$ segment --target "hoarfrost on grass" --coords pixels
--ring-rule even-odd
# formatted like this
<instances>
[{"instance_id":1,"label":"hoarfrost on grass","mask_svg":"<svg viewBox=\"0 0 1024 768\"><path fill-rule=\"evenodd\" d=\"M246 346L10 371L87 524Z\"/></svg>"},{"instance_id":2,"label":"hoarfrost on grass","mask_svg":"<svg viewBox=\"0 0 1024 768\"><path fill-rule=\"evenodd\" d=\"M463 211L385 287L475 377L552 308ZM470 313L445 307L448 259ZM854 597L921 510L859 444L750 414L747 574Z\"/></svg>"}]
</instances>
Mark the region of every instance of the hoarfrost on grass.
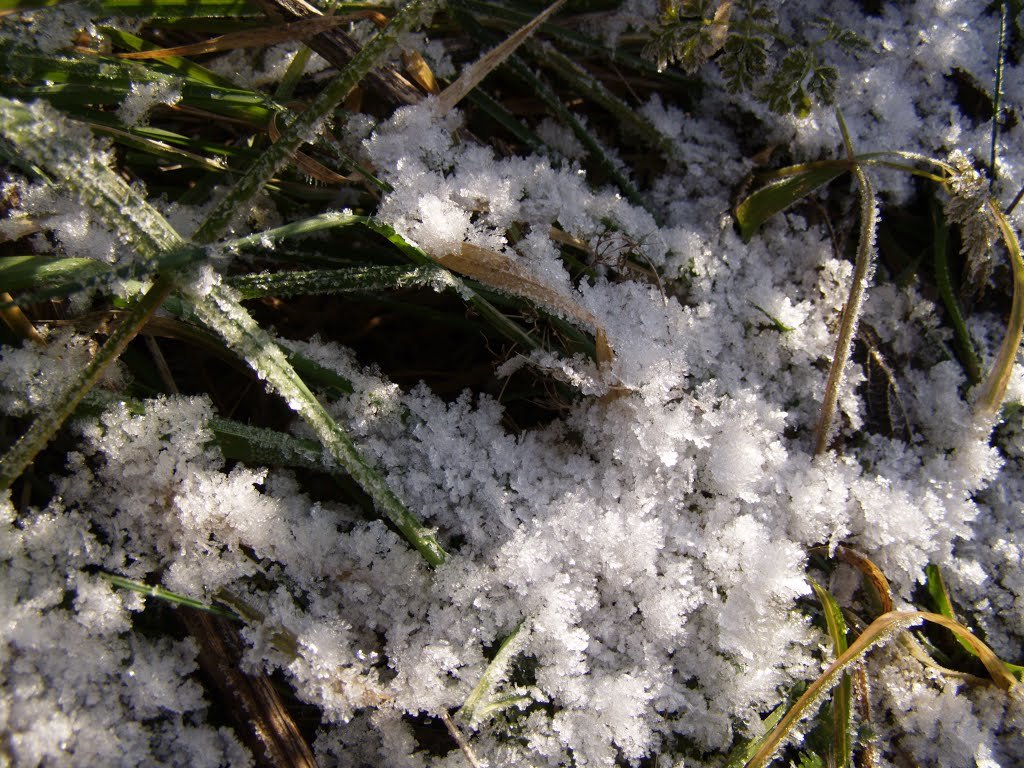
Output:
<instances>
[{"instance_id":1,"label":"hoarfrost on grass","mask_svg":"<svg viewBox=\"0 0 1024 768\"><path fill-rule=\"evenodd\" d=\"M737 111L769 120L765 109L711 87L697 114L683 116L653 98L641 110L676 147L681 170L654 181L650 196L667 226L607 190L593 190L572 160L578 148L550 126L539 128L569 159L501 157L459 138L460 114L434 119L430 102L401 110L374 131L365 119L365 156L391 186L376 215L437 259L469 243L502 252L541 282L595 314L617 355L610 369L628 395L607 401L585 400L549 426L514 435L503 429L500 403L467 394L446 403L421 386L404 393L342 349L317 341L295 344L354 383L352 398L327 404L411 510L437 530L455 555L434 573L386 526L343 506L311 501L289 473L226 465L205 429L214 409L200 397L147 401L144 414L116 405L87 426L49 507L19 514L4 506L0 589L6 606L0 664L6 688L20 692L0 713L18 762L240 764L249 760L231 735L206 727L190 643L141 639L127 631L141 600L113 591L86 569L104 568L206 599L225 587L265 614L264 624L249 630L251 663L288 674L298 695L325 713L316 748L324 764L441 765L423 755L405 713L433 715L459 707L480 680L495 644L522 625L517 663L533 702L521 718L481 722L473 747L493 765L612 765L657 753L668 760L678 738L707 751L726 750L737 736L756 731L782 690L821 671L820 636L795 601L806 594L806 549L847 543L867 553L889 577L898 601L910 601L929 561L941 565L955 594L1000 654L1015 658L1023 638L1020 510L1024 500L1020 424L1000 426L998 451L972 421L957 364L933 356L943 339L934 305L912 288L871 287L863 316L901 363L901 394L915 433L910 443L873 436L841 455L811 458L809 438L851 273L822 228L793 213L773 219L749 245L741 242L727 216L734 187L752 167L741 151ZM806 6L871 39L877 52L862 69L844 68L843 110L858 150L903 149L933 153L986 146L990 125L961 118L949 77L954 67L985 81L994 20L970 3L889 4L874 18L858 4L836 0ZM921 761L1013 765L1021 761L1019 712L984 689L963 691L887 651L881 701L892 717L877 728ZM597 250L613 230L668 277L669 295L635 279L573 287L547 235L553 225ZM68 335L44 350L6 349L0 359L6 409L17 416L41 408L88 342ZM112 260L119 243L75 234L82 208L26 186L21 213L36 216L68 253ZM826 109L783 121L764 140L787 144L800 159L839 156L838 132ZM531 361L597 393L607 383L583 363L538 356ZM840 399L840 433L849 437L863 420L853 364ZM1022 131L1018 126L1001 134L1001 174L1019 177ZM990 353L999 338L998 318L972 318L972 331ZM298 656L287 659L268 639L281 627L297 637ZM879 189L893 201L911 193L903 178L884 174ZM108 160L102 145L90 157L66 157L66 166ZM525 238L513 246L504 235L512 223L525 225ZM1022 67L1009 66L1006 87L1019 93ZM633 3L622 13L652 16L655 4ZM278 72L294 48L283 47L268 61Z\"/></svg>"}]
</instances>

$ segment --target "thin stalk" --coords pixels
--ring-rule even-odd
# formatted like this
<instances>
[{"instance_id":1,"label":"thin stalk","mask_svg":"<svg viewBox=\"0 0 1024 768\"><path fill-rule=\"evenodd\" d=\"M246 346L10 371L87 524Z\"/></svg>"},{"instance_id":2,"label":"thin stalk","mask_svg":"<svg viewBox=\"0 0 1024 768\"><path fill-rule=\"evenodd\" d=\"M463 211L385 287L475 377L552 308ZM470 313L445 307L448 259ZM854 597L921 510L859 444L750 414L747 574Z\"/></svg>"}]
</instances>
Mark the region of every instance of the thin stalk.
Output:
<instances>
[{"instance_id":1,"label":"thin stalk","mask_svg":"<svg viewBox=\"0 0 1024 768\"><path fill-rule=\"evenodd\" d=\"M815 455L820 455L827 450L836 405L845 367L849 358L867 283L870 278L878 216L876 199L871 183L860 165L853 160L854 156L846 127L841 115L837 112L849 156L853 165L853 172L861 188L860 205L860 235L852 280L846 305L842 313L838 338L826 385L819 419L815 432Z\"/></svg>"},{"instance_id":2,"label":"thin stalk","mask_svg":"<svg viewBox=\"0 0 1024 768\"><path fill-rule=\"evenodd\" d=\"M998 174L997 160L998 150L998 140L1002 110L1004 65L1006 52L1005 48L1008 14L1006 0L1000 0L999 6L1000 14L1000 20L997 49L997 58L995 70L995 80L993 98L993 109L990 154L990 177L989 190L994 189Z\"/></svg>"},{"instance_id":3,"label":"thin stalk","mask_svg":"<svg viewBox=\"0 0 1024 768\"><path fill-rule=\"evenodd\" d=\"M199 600L173 592L157 585L150 585L117 575L104 572L100 572L98 576L114 586L168 602L175 605L180 605L207 612L235 622L243 622L242 618L236 613L207 604Z\"/></svg>"},{"instance_id":4,"label":"thin stalk","mask_svg":"<svg viewBox=\"0 0 1024 768\"><path fill-rule=\"evenodd\" d=\"M1018 236L995 200L990 198L988 202L989 212L999 229L1009 253L1013 277L1013 295L1010 314L1007 325L1007 331L989 374L983 385L977 402L976 411L982 418L994 416L1001 406L1012 370L1024 333L1024 261Z\"/></svg>"},{"instance_id":5,"label":"thin stalk","mask_svg":"<svg viewBox=\"0 0 1024 768\"><path fill-rule=\"evenodd\" d=\"M65 390L57 401L35 420L29 428L0 460L0 490L9 488L53 436L107 369L121 354L129 343L148 321L175 287L170 277L161 277L153 285L136 303L128 314L69 388Z\"/></svg>"}]
</instances>

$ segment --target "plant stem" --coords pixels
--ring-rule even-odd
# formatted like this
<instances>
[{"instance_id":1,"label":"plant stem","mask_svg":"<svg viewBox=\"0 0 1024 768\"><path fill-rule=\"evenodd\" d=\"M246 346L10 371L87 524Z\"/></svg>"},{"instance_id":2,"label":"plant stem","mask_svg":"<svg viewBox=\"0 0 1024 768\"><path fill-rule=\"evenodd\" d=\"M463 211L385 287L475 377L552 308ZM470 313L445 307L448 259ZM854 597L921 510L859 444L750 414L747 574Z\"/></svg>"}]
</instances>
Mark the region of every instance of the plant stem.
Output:
<instances>
[{"instance_id":1,"label":"plant stem","mask_svg":"<svg viewBox=\"0 0 1024 768\"><path fill-rule=\"evenodd\" d=\"M832 422L845 367L850 355L865 290L871 271L875 234L877 223L877 205L872 185L854 155L846 127L841 115L837 113L849 156L853 165L853 172L861 188L860 207L860 235L853 276L847 301L842 314L836 348L826 384L820 416L815 432L815 456L827 451Z\"/></svg>"},{"instance_id":2,"label":"plant stem","mask_svg":"<svg viewBox=\"0 0 1024 768\"><path fill-rule=\"evenodd\" d=\"M1012 370L1024 333L1024 261L1019 240L1016 233L994 199L989 199L988 204L989 210L1000 231L1010 256L1014 288L1010 315L1007 325L1007 331L991 370L982 387L977 404L977 413L984 418L994 416L1001 406Z\"/></svg>"}]
</instances>

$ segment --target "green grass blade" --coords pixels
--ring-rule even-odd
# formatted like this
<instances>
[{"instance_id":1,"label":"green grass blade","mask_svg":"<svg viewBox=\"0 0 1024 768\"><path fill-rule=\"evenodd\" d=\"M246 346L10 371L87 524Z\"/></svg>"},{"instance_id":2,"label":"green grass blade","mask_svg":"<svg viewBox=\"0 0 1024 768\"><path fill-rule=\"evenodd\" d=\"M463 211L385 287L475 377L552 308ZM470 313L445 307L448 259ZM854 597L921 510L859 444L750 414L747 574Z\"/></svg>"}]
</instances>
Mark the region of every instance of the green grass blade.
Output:
<instances>
[{"instance_id":1,"label":"green grass blade","mask_svg":"<svg viewBox=\"0 0 1024 768\"><path fill-rule=\"evenodd\" d=\"M232 420L213 418L208 424L222 453L226 458L241 461L251 466L293 467L333 473L337 469L325 464L323 449L319 442L296 437L270 429L251 426Z\"/></svg>"},{"instance_id":2,"label":"green grass blade","mask_svg":"<svg viewBox=\"0 0 1024 768\"><path fill-rule=\"evenodd\" d=\"M513 656L521 650L523 638L519 638L526 622L520 622L510 634L501 642L493 658L484 671L480 679L456 715L468 723L469 727L476 727L484 718L486 709L490 714L495 710L487 708L493 689L500 679L504 675ZM515 701L505 707L520 703L522 697L516 696Z\"/></svg>"},{"instance_id":3,"label":"green grass blade","mask_svg":"<svg viewBox=\"0 0 1024 768\"><path fill-rule=\"evenodd\" d=\"M342 72L332 79L305 111L297 115L279 137L215 205L195 234L194 239L201 243L211 242L227 231L233 219L248 206L251 200L274 175L285 166L302 144L313 139L324 121L359 82L392 48L401 34L410 30L420 22L423 14L430 9L430 0L412 0L394 16L389 24L369 41Z\"/></svg>"},{"instance_id":4,"label":"green grass blade","mask_svg":"<svg viewBox=\"0 0 1024 768\"><path fill-rule=\"evenodd\" d=\"M232 89L236 87L231 81L183 57L177 56L166 56L159 59L159 67L171 70L188 80L196 83ZM102 26L98 30L113 43L130 51L156 50L160 47L146 41L142 38L114 27Z\"/></svg>"},{"instance_id":5,"label":"green grass blade","mask_svg":"<svg viewBox=\"0 0 1024 768\"><path fill-rule=\"evenodd\" d=\"M368 221L367 217L353 214L348 211L332 211L247 236L226 241L223 246L226 250L243 250L253 248L271 249L290 238L332 229L364 224Z\"/></svg>"},{"instance_id":6,"label":"green grass blade","mask_svg":"<svg viewBox=\"0 0 1024 768\"><path fill-rule=\"evenodd\" d=\"M848 674L844 673L841 681L832 695L832 760L831 764L844 768L852 764L852 751L849 731L850 723L852 691L852 683ZM846 623L840 606L831 594L812 579L808 579L822 606L828 633L832 641L835 658L839 658L848 648Z\"/></svg>"},{"instance_id":7,"label":"green grass blade","mask_svg":"<svg viewBox=\"0 0 1024 768\"><path fill-rule=\"evenodd\" d=\"M370 266L332 270L307 270L286 272L250 274L229 279L228 283L238 292L243 300L267 296L284 297L298 295L333 295L349 293L362 294L420 286L429 286L442 272L439 267L412 267Z\"/></svg>"},{"instance_id":8,"label":"green grass blade","mask_svg":"<svg viewBox=\"0 0 1024 768\"><path fill-rule=\"evenodd\" d=\"M747 243L765 221L808 196L821 187L827 184L849 169L846 163L837 163L833 165L813 167L771 183L748 196L737 206L735 213L743 240Z\"/></svg>"},{"instance_id":9,"label":"green grass blade","mask_svg":"<svg viewBox=\"0 0 1024 768\"><path fill-rule=\"evenodd\" d=\"M62 291L69 286L78 285L87 280L101 275L108 276L111 272L109 265L87 258L57 258L41 255L13 256L0 258L0 292L20 291L30 289L57 288L57 295L68 295Z\"/></svg>"},{"instance_id":10,"label":"green grass blade","mask_svg":"<svg viewBox=\"0 0 1024 768\"><path fill-rule=\"evenodd\" d=\"M953 621L957 621L939 566L930 563L925 569L926 579L926 587L931 598L937 613ZM973 645L960 635L956 635L957 642L973 657L979 657ZM1003 664L1019 679L1024 679L1024 666L1014 664L1004 661Z\"/></svg>"},{"instance_id":11,"label":"green grass blade","mask_svg":"<svg viewBox=\"0 0 1024 768\"><path fill-rule=\"evenodd\" d=\"M669 139L655 129L653 125L632 107L606 88L601 81L594 77L577 63L550 46L531 41L526 44L526 49L537 63L550 69L580 96L591 99L612 114L617 124L630 130L639 137L649 146L658 150L666 157L674 157L675 147Z\"/></svg>"},{"instance_id":12,"label":"green grass blade","mask_svg":"<svg viewBox=\"0 0 1024 768\"><path fill-rule=\"evenodd\" d=\"M953 328L955 346L969 381L973 385L979 383L982 378L981 364L976 353L953 287L950 273L948 245L949 231L943 216L941 208L934 199L930 202L933 224L933 265L937 287Z\"/></svg>"},{"instance_id":13,"label":"green grass blade","mask_svg":"<svg viewBox=\"0 0 1024 768\"><path fill-rule=\"evenodd\" d=\"M371 496L378 511L389 519L431 566L443 565L447 555L436 540L434 533L423 526L408 510L388 486L383 476L367 463L358 451L348 434L334 421L301 379L275 340L254 321L230 289L219 285L207 296L190 298L195 313L205 325L219 334L232 349L246 360L260 378L264 379L311 427L340 468L346 472Z\"/></svg>"},{"instance_id":14,"label":"green grass blade","mask_svg":"<svg viewBox=\"0 0 1024 768\"><path fill-rule=\"evenodd\" d=\"M160 586L153 586L117 575L100 571L97 575L114 586L132 591L149 597L153 597L174 605L179 605L201 610L237 622L243 622L242 618L233 612L207 604L201 601L166 589Z\"/></svg>"},{"instance_id":15,"label":"green grass blade","mask_svg":"<svg viewBox=\"0 0 1024 768\"><path fill-rule=\"evenodd\" d=\"M94 211L103 222L114 231L144 259L152 259L166 251L179 249L183 244L177 233L157 211L149 205L141 193L107 166L107 157L96 144L87 128L64 118L47 105L40 103L26 105L0 97L0 134L28 161L44 169L54 182Z\"/></svg>"}]
</instances>

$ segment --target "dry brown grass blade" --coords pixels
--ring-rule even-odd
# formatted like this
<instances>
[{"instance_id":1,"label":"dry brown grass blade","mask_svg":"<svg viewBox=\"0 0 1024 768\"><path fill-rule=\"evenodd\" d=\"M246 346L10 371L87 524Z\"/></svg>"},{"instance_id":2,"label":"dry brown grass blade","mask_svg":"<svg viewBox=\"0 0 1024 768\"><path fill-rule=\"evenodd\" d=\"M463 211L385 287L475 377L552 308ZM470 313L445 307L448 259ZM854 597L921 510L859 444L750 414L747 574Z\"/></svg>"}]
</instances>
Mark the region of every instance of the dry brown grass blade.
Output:
<instances>
[{"instance_id":1,"label":"dry brown grass blade","mask_svg":"<svg viewBox=\"0 0 1024 768\"><path fill-rule=\"evenodd\" d=\"M440 87L432 71L420 53L414 50L404 50L401 55L402 61L406 72L413 81L428 94L436 95L440 93Z\"/></svg>"},{"instance_id":2,"label":"dry brown grass blade","mask_svg":"<svg viewBox=\"0 0 1024 768\"><path fill-rule=\"evenodd\" d=\"M872 585L879 597L882 613L888 613L893 610L893 603L891 589L887 580L881 569L862 553L847 547L839 546L836 550L837 556L860 571L863 575Z\"/></svg>"},{"instance_id":3,"label":"dry brown grass blade","mask_svg":"<svg viewBox=\"0 0 1024 768\"><path fill-rule=\"evenodd\" d=\"M518 30L498 46L485 54L473 64L463 70L459 77L440 94L435 105L435 114L444 115L454 107L488 75L515 51L536 29L562 6L565 0L557 0L551 6Z\"/></svg>"},{"instance_id":4,"label":"dry brown grass blade","mask_svg":"<svg viewBox=\"0 0 1024 768\"><path fill-rule=\"evenodd\" d=\"M262 674L250 675L241 671L242 647L237 628L225 620L205 612L183 607L178 609L178 615L198 646L200 665L230 704L224 709L235 722L237 732L247 741L260 766L278 768L316 768L317 764L312 752L268 677Z\"/></svg>"},{"instance_id":5,"label":"dry brown grass blade","mask_svg":"<svg viewBox=\"0 0 1024 768\"><path fill-rule=\"evenodd\" d=\"M3 291L0 295L0 303L8 305L5 309L0 309L0 317L9 328L21 339L27 339L42 346L46 342L32 323L19 307L13 303L13 299L9 293Z\"/></svg>"},{"instance_id":6,"label":"dry brown grass blade","mask_svg":"<svg viewBox=\"0 0 1024 768\"><path fill-rule=\"evenodd\" d=\"M794 704L754 755L746 764L746 768L760 768L766 764L780 747L783 741L803 717L819 705L830 688L839 682L842 673L851 665L855 663L872 647L889 641L901 631L922 620L934 623L947 628L971 644L997 686L1008 693L1015 690L1016 680L998 657L965 626L940 614L917 611L890 611L876 618L837 659L814 681L810 684L804 694Z\"/></svg>"},{"instance_id":7,"label":"dry brown grass blade","mask_svg":"<svg viewBox=\"0 0 1024 768\"><path fill-rule=\"evenodd\" d=\"M602 326L595 316L570 298L543 284L502 253L464 242L459 250L437 259L438 264L502 292L527 299L572 322L595 332L598 363L605 364L613 360L614 355Z\"/></svg>"},{"instance_id":8,"label":"dry brown grass blade","mask_svg":"<svg viewBox=\"0 0 1024 768\"><path fill-rule=\"evenodd\" d=\"M387 18L378 12L367 10L336 16L322 16L300 20L280 26L240 31L219 36L196 43L153 50L128 52L116 54L117 58L138 60L167 58L173 56L193 56L243 48L260 47L295 40L302 40L354 21L370 18L380 25L379 16L386 25Z\"/></svg>"}]
</instances>

